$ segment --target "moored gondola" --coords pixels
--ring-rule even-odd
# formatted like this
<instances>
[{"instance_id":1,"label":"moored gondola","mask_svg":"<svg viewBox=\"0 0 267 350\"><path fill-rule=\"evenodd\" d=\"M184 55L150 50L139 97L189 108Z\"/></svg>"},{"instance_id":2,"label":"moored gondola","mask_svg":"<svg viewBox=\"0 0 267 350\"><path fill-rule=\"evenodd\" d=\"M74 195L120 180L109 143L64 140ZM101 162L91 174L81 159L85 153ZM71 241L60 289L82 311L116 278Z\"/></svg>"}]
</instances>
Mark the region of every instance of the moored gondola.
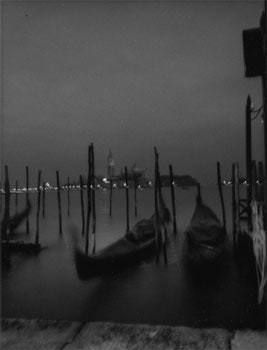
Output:
<instances>
[{"instance_id":1,"label":"moored gondola","mask_svg":"<svg viewBox=\"0 0 267 350\"><path fill-rule=\"evenodd\" d=\"M74 251L74 257L76 269L80 279L85 279L111 272L117 271L135 264L153 256L155 252L156 241L156 237L160 237L160 234L156 235L156 226L159 232L162 226L168 227L170 220L170 215L168 209L164 207L157 223L156 222L155 215L148 219L143 219L136 223L132 229L121 238L95 254L86 255L80 248L77 241L77 233L71 232Z\"/></svg>"},{"instance_id":2,"label":"moored gondola","mask_svg":"<svg viewBox=\"0 0 267 350\"><path fill-rule=\"evenodd\" d=\"M211 209L202 202L200 195L198 195L196 199L196 206L192 218L188 227L185 232L185 253L186 257L190 262L199 263L210 263L218 260L218 259L223 253L225 249L226 237L225 229L216 215Z\"/></svg>"}]
</instances>

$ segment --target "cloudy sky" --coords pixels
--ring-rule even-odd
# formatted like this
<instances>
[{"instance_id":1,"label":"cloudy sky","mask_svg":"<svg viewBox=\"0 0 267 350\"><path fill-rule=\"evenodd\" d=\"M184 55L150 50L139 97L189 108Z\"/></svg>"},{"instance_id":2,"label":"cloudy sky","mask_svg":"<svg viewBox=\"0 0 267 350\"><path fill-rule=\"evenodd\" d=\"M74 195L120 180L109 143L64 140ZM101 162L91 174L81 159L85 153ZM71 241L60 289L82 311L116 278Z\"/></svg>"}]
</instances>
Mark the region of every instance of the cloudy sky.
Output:
<instances>
[{"instance_id":1,"label":"cloudy sky","mask_svg":"<svg viewBox=\"0 0 267 350\"><path fill-rule=\"evenodd\" d=\"M177 174L191 174L205 184L216 180L216 161L221 161L223 176L230 177L232 162L239 161L243 170L245 158L245 107L247 95L250 94L256 108L262 105L261 78L245 78L242 39L242 30L259 26L259 21L264 5L263 1L59 1L2 1L1 18L2 101L1 132L2 164L9 164L11 182L25 181L25 166L29 164L32 183L37 182L37 170L42 169L44 179L55 183L55 173L58 169L63 177L77 178L80 173L86 174L87 164L87 147L92 141L95 145L96 163L96 173L105 175L108 152L111 147L118 173L126 164L129 168L135 162L153 174L153 147L157 146L160 156L161 173L167 173L169 163ZM253 122L253 159L263 160L263 126L259 119Z\"/></svg>"}]
</instances>

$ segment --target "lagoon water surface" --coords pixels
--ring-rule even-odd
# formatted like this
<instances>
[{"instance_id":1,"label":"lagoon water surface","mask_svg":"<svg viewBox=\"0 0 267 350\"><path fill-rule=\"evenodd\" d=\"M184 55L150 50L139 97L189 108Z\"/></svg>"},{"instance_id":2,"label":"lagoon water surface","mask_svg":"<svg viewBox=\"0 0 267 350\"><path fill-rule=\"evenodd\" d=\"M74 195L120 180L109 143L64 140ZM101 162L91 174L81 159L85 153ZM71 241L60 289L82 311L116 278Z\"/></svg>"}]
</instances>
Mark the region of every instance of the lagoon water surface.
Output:
<instances>
[{"instance_id":1,"label":"lagoon water surface","mask_svg":"<svg viewBox=\"0 0 267 350\"><path fill-rule=\"evenodd\" d=\"M70 195L70 218L67 217L67 193L62 192L63 236L59 237L59 230L56 192L46 193L46 214L44 219L40 213L40 244L45 247L37 256L13 252L9 269L2 267L1 283L2 317L14 317L73 320L106 321L171 325L180 325L196 327L255 328L265 328L264 306L257 305L257 288L254 274L244 264L240 264L232 257L231 206L231 188L224 187L224 194L227 218L228 244L228 251L221 265L212 274L202 271L196 275L189 270L183 255L184 232L194 211L196 190L176 188L176 214L178 234L168 252L169 263L165 266L162 255L158 265L153 260L107 275L98 277L85 281L80 280L77 275L68 239L68 226L71 221L80 229L81 225L80 191L72 191ZM109 217L109 191L98 190L96 194L97 224L96 249L100 249L124 235L126 227L126 215L125 194L123 190L113 190L113 215ZM142 218L151 216L153 212L153 189L145 189L137 193L138 207L138 217L134 218L134 194L130 189L130 226ZM217 188L211 186L202 188L203 201L211 207L220 218L222 217L219 196ZM33 205L30 220L30 236L25 234L25 223L18 229L17 240L34 241L36 226L36 194L29 195ZM165 187L163 191L166 202L170 208L170 189ZM25 201L25 195L19 194L19 207L23 208ZM11 197L11 209L14 214L15 197ZM84 247L84 238L80 237L81 246Z\"/></svg>"}]
</instances>

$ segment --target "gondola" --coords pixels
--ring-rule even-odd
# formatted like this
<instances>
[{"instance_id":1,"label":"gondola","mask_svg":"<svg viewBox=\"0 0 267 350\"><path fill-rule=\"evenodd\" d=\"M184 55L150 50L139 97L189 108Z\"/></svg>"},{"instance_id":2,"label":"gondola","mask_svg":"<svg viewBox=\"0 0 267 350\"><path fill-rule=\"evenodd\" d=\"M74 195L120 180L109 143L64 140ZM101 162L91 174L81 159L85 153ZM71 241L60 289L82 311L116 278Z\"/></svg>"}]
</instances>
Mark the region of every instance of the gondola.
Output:
<instances>
[{"instance_id":1,"label":"gondola","mask_svg":"<svg viewBox=\"0 0 267 350\"><path fill-rule=\"evenodd\" d=\"M117 271L142 261L152 256L155 252L156 241L155 226L155 215L152 215L152 217L148 219L143 219L136 224L132 229L121 238L95 254L86 255L80 248L77 241L77 235L72 231L72 239L75 264L78 275L80 279L85 279L100 275ZM168 228L170 221L170 215L168 209L165 207L160 217L159 217L157 226L160 231L160 226L164 226ZM158 238L161 235L157 235Z\"/></svg>"},{"instance_id":2,"label":"gondola","mask_svg":"<svg viewBox=\"0 0 267 350\"><path fill-rule=\"evenodd\" d=\"M1 222L1 239L3 240L7 239L7 234L10 236L22 223L30 213L32 209L32 205L30 201L28 199L25 209L23 210L19 213L14 215L7 220L6 217L6 212L3 219Z\"/></svg>"},{"instance_id":3,"label":"gondola","mask_svg":"<svg viewBox=\"0 0 267 350\"><path fill-rule=\"evenodd\" d=\"M216 215L211 209L202 202L200 195L198 195L196 199L196 207L189 225L185 232L185 257L191 262L198 264L215 262L220 258L225 250L226 234L225 229Z\"/></svg>"}]
</instances>

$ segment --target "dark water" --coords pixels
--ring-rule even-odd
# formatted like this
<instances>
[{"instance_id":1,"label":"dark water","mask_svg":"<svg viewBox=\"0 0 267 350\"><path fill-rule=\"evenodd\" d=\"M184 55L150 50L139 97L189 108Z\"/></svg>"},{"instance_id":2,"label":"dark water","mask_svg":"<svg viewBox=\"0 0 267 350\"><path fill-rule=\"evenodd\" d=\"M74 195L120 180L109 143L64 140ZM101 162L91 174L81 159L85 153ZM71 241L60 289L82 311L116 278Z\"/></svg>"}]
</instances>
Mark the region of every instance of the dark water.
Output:
<instances>
[{"instance_id":1,"label":"dark water","mask_svg":"<svg viewBox=\"0 0 267 350\"><path fill-rule=\"evenodd\" d=\"M32 318L104 321L192 326L196 327L259 328L265 328L264 307L257 306L257 289L254 272L245 263L239 264L232 256L231 231L231 188L224 188L224 193L228 227L228 252L220 265L211 272L204 269L195 273L189 270L183 255L183 233L191 218L195 204L195 190L176 189L176 197L178 233L175 243L175 249L168 249L169 264L165 265L162 258L157 266L153 260L119 272L85 281L79 280L68 245L67 227L70 220L81 228L81 218L79 192L71 192L71 219L67 219L67 194L62 192L63 235L59 238L58 227L57 197L55 192L47 193L46 218L40 218L40 243L47 247L37 256L18 253L12 255L11 265L9 269L2 268L2 317L19 317ZM125 195L123 191L114 191L113 216L109 218L109 191L98 191L96 195L97 205L97 249L102 248L122 236L125 232L126 224ZM150 216L153 212L153 190L149 189L138 192L138 217L134 218L133 192L130 193L131 226L139 219ZM203 200L221 217L219 195L214 187L203 188ZM33 241L36 228L36 195L31 194L31 199L34 207L30 219L30 237L25 236L25 224L19 229L18 238ZM170 189L164 189L165 199L170 208ZM22 208L25 201L25 195L19 195L19 204ZM81 245L85 246L82 238Z\"/></svg>"}]
</instances>

